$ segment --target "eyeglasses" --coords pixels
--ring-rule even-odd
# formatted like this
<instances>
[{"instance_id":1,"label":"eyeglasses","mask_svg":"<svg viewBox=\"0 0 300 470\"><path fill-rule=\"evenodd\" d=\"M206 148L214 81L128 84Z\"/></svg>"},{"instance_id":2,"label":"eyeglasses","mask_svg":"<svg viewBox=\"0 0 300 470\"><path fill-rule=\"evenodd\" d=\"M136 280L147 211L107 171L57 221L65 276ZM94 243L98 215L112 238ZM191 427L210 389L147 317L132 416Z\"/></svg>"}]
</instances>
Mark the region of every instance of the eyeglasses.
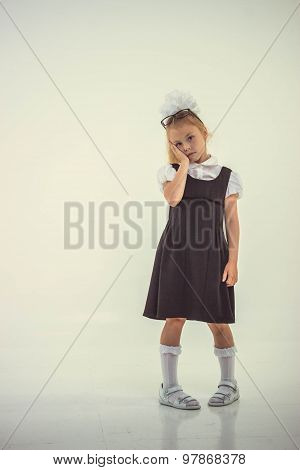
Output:
<instances>
[{"instance_id":1,"label":"eyeglasses","mask_svg":"<svg viewBox=\"0 0 300 470\"><path fill-rule=\"evenodd\" d=\"M190 114L191 115L192 115L195 117L203 124L203 123L199 117L193 112L188 108L186 109L184 109L177 112L172 115L165 117L161 122L162 126L165 128L176 120L182 119L183 118Z\"/></svg>"}]
</instances>

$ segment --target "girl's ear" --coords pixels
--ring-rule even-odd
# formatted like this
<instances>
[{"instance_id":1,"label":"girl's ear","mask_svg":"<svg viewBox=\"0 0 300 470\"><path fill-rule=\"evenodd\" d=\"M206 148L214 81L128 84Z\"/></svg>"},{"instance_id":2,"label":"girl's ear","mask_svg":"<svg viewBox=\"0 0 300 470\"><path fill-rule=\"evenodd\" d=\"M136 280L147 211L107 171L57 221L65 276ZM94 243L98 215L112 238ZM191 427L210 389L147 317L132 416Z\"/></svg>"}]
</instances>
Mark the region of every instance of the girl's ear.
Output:
<instances>
[{"instance_id":1,"label":"girl's ear","mask_svg":"<svg viewBox=\"0 0 300 470\"><path fill-rule=\"evenodd\" d=\"M209 132L206 130L206 140L210 140L208 139L212 138L213 134Z\"/></svg>"}]
</instances>

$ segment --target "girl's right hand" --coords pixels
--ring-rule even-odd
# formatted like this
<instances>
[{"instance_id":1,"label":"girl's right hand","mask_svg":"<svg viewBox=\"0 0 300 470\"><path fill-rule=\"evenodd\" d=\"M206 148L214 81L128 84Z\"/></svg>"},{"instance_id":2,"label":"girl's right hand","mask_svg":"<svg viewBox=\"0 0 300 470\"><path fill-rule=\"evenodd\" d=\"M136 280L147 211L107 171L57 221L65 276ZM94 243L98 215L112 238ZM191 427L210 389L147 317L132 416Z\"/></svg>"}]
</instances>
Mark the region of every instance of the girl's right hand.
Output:
<instances>
[{"instance_id":1,"label":"girl's right hand","mask_svg":"<svg viewBox=\"0 0 300 470\"><path fill-rule=\"evenodd\" d=\"M178 149L176 145L175 145L170 141L169 141L171 149L172 149L176 159L178 160L179 164L186 163L190 164L189 163L189 158L179 149Z\"/></svg>"}]
</instances>

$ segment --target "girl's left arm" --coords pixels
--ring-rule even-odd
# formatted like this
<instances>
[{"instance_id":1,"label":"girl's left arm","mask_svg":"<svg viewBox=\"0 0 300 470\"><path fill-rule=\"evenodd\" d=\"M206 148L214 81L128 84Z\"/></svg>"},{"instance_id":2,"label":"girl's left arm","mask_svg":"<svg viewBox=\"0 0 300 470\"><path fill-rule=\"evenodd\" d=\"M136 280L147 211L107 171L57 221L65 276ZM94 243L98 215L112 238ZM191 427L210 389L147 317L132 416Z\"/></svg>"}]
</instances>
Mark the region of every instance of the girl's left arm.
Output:
<instances>
[{"instance_id":1,"label":"girl's left arm","mask_svg":"<svg viewBox=\"0 0 300 470\"><path fill-rule=\"evenodd\" d=\"M227 240L228 241L229 257L223 273L222 281L226 281L227 286L233 286L237 282L238 278L238 271L237 267L238 257L240 230L238 215L237 204L238 194L232 194L225 198L225 220Z\"/></svg>"}]
</instances>

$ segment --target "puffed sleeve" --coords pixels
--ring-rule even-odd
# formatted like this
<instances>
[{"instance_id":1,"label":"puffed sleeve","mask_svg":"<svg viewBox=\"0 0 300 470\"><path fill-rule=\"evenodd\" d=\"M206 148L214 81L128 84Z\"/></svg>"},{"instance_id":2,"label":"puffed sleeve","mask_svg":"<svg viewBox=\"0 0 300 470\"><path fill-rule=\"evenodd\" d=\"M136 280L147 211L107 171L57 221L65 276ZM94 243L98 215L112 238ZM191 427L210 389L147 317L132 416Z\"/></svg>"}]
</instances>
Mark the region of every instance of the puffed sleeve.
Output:
<instances>
[{"instance_id":1,"label":"puffed sleeve","mask_svg":"<svg viewBox=\"0 0 300 470\"><path fill-rule=\"evenodd\" d=\"M238 199L240 199L243 195L243 184L240 176L237 172L231 171L231 172L227 188L226 196L224 197L227 197L232 194L238 193Z\"/></svg>"},{"instance_id":2,"label":"puffed sleeve","mask_svg":"<svg viewBox=\"0 0 300 470\"><path fill-rule=\"evenodd\" d=\"M176 174L176 171L169 162L168 164L164 165L158 169L157 174L157 179L160 191L163 192L163 183L167 181L172 181Z\"/></svg>"}]
</instances>

